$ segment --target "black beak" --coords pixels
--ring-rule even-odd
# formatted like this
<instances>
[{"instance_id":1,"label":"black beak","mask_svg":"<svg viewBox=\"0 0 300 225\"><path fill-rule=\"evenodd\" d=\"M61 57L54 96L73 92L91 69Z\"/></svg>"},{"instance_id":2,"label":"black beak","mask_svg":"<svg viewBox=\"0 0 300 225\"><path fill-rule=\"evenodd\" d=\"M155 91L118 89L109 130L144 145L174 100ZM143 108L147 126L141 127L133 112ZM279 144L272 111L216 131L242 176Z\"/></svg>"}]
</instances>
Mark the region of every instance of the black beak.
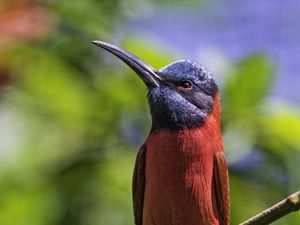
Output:
<instances>
[{"instance_id":1,"label":"black beak","mask_svg":"<svg viewBox=\"0 0 300 225\"><path fill-rule=\"evenodd\" d=\"M157 87L160 86L159 84L162 79L158 74L156 70L145 62L136 56L120 48L109 43L104 42L100 41L92 41L92 43L110 52L119 58L126 63L129 67L133 69L137 74L144 82L147 86Z\"/></svg>"}]
</instances>

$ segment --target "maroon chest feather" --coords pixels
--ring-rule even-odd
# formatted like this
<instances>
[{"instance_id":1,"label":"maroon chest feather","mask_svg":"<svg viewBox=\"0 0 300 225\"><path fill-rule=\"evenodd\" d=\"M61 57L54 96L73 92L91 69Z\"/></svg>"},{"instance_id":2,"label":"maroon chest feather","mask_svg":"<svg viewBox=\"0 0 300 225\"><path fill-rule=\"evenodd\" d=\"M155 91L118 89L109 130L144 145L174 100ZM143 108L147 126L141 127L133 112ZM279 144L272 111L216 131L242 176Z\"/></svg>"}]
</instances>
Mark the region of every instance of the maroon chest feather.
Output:
<instances>
[{"instance_id":1,"label":"maroon chest feather","mask_svg":"<svg viewBox=\"0 0 300 225\"><path fill-rule=\"evenodd\" d=\"M145 174L146 176L144 202L143 221L143 225L152 224L192 225L199 224L219 224L213 209L212 191L213 189L213 169L214 155L219 149L222 150L221 134L216 135L215 127L208 124L200 128L188 129L184 129L179 131L161 130L151 134L148 138L146 142L147 149Z\"/></svg>"}]
</instances>

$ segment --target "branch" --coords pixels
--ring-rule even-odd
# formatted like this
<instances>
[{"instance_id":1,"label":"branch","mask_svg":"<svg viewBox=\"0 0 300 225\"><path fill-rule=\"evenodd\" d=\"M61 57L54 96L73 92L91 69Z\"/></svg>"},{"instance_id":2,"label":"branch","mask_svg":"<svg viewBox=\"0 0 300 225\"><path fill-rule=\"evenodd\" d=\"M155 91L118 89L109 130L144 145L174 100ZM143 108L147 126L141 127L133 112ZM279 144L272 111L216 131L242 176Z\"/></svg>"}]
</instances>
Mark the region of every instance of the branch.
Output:
<instances>
[{"instance_id":1,"label":"branch","mask_svg":"<svg viewBox=\"0 0 300 225\"><path fill-rule=\"evenodd\" d=\"M277 220L294 211L298 211L300 208L300 191L298 191L287 198L278 203L271 207L256 215L244 222L239 225L264 225L269 224Z\"/></svg>"}]
</instances>

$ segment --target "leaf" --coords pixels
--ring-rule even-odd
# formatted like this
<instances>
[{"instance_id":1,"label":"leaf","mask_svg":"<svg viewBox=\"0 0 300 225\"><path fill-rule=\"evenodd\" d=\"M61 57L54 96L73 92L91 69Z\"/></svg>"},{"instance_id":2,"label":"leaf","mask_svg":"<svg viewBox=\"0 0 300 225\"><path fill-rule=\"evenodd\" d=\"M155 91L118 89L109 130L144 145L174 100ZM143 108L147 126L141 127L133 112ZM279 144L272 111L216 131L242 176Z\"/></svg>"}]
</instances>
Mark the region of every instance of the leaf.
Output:
<instances>
[{"instance_id":1,"label":"leaf","mask_svg":"<svg viewBox=\"0 0 300 225\"><path fill-rule=\"evenodd\" d=\"M226 81L225 81L223 93L224 107L224 112L229 111L234 116L238 116L242 114L255 109L262 101L267 95L273 83L274 73L274 69L271 63L267 59L264 55L258 54L254 54L236 64L236 66Z\"/></svg>"},{"instance_id":2,"label":"leaf","mask_svg":"<svg viewBox=\"0 0 300 225\"><path fill-rule=\"evenodd\" d=\"M274 152L283 156L287 153L287 150L292 149L300 150L300 113L299 109L295 108L287 108L282 109L278 109L270 115L265 117L261 119L262 129L262 136L260 142L268 149Z\"/></svg>"}]
</instances>

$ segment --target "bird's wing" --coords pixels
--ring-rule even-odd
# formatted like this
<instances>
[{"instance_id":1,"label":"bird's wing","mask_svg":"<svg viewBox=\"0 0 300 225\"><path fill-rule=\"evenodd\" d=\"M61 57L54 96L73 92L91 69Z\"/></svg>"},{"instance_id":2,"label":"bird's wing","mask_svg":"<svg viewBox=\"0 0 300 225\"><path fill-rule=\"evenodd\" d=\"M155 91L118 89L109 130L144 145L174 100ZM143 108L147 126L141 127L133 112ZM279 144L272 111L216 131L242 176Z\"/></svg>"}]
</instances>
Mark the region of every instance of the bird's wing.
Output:
<instances>
[{"instance_id":1,"label":"bird's wing","mask_svg":"<svg viewBox=\"0 0 300 225\"><path fill-rule=\"evenodd\" d=\"M214 209L217 214L218 214L220 225L229 225L230 212L229 193L229 182L228 171L225 159L224 154L223 152L219 152L214 156L213 177L213 189Z\"/></svg>"},{"instance_id":2,"label":"bird's wing","mask_svg":"<svg viewBox=\"0 0 300 225\"><path fill-rule=\"evenodd\" d=\"M133 180L132 190L133 192L133 206L134 210L135 224L138 225L142 225L143 205L144 199L145 179L145 173L146 153L146 146L142 145L137 155L134 171Z\"/></svg>"}]
</instances>

